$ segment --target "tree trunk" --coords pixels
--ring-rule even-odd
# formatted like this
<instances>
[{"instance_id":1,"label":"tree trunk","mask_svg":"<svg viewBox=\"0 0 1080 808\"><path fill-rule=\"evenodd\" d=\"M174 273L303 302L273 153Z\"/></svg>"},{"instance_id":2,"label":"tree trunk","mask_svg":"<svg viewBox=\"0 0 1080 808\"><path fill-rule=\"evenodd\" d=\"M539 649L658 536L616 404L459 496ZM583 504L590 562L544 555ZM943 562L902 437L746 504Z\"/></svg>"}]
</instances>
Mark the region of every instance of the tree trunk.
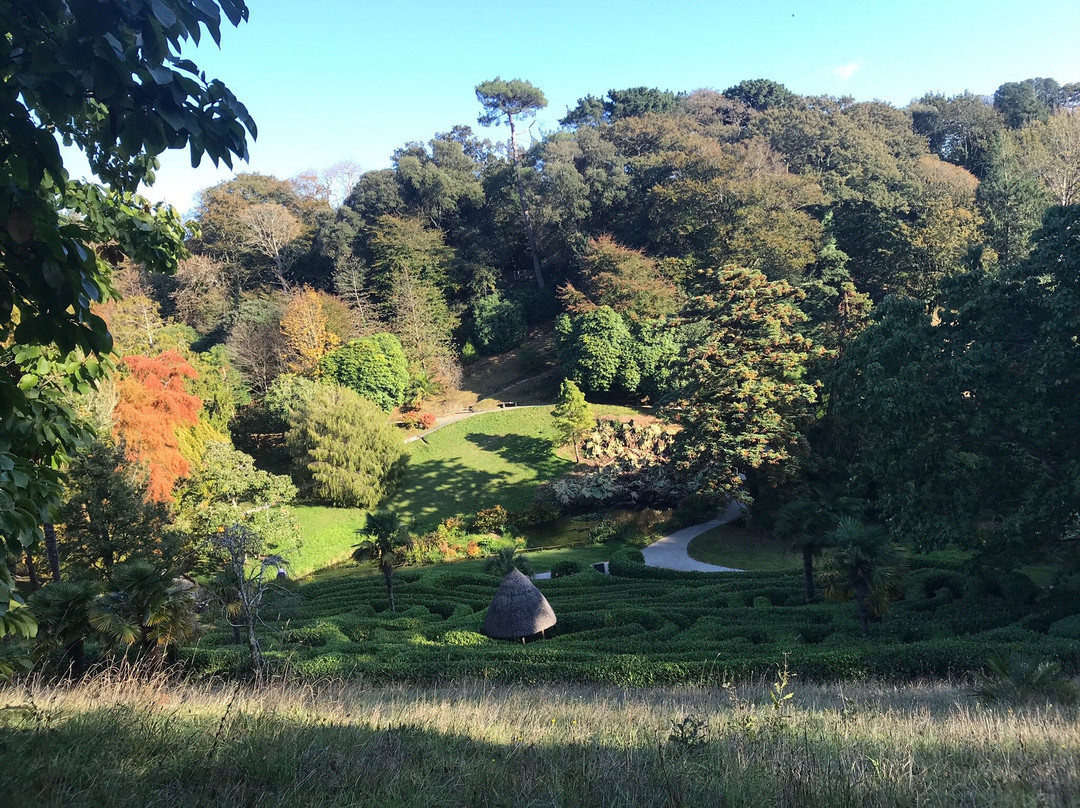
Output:
<instances>
[{"instance_id":1,"label":"tree trunk","mask_svg":"<svg viewBox=\"0 0 1080 808\"><path fill-rule=\"evenodd\" d=\"M234 624L230 623L232 627L233 631L234 640L234 644L239 645L243 644L243 638L239 624Z\"/></svg>"},{"instance_id":2,"label":"tree trunk","mask_svg":"<svg viewBox=\"0 0 1080 808\"><path fill-rule=\"evenodd\" d=\"M813 573L813 549L811 545L804 545L802 549L803 551L803 563L805 590L805 602L808 604L813 603L816 597Z\"/></svg>"},{"instance_id":3,"label":"tree trunk","mask_svg":"<svg viewBox=\"0 0 1080 808\"><path fill-rule=\"evenodd\" d=\"M43 526L46 550L52 575L53 581L57 583L61 582L60 564L55 529L53 523L47 522Z\"/></svg>"},{"instance_id":4,"label":"tree trunk","mask_svg":"<svg viewBox=\"0 0 1080 808\"><path fill-rule=\"evenodd\" d=\"M28 574L31 591L37 591L41 585L37 574L36 567L32 556L28 550L24 555L25 564Z\"/></svg>"},{"instance_id":5,"label":"tree trunk","mask_svg":"<svg viewBox=\"0 0 1080 808\"><path fill-rule=\"evenodd\" d=\"M392 566L383 567L383 572L387 589L391 613L395 614L396 612L393 585L393 570Z\"/></svg>"},{"instance_id":6,"label":"tree trunk","mask_svg":"<svg viewBox=\"0 0 1080 808\"><path fill-rule=\"evenodd\" d=\"M79 639L69 645L65 650L65 655L69 662L71 677L80 677L86 672L86 666L84 641Z\"/></svg>"},{"instance_id":7,"label":"tree trunk","mask_svg":"<svg viewBox=\"0 0 1080 808\"><path fill-rule=\"evenodd\" d=\"M867 600L869 593L867 583L859 577L853 582L853 586L862 635L865 639L869 637L869 618Z\"/></svg>"},{"instance_id":8,"label":"tree trunk","mask_svg":"<svg viewBox=\"0 0 1080 808\"><path fill-rule=\"evenodd\" d=\"M261 680L263 672L263 663L260 646L256 635L253 615L246 615L246 619L248 638L248 642L252 668L253 672L257 679Z\"/></svg>"},{"instance_id":9,"label":"tree trunk","mask_svg":"<svg viewBox=\"0 0 1080 808\"><path fill-rule=\"evenodd\" d=\"M521 175L516 142L516 131L512 115L508 115L511 137L511 153L514 166L515 179L520 202L522 207L524 224L526 231L536 280L539 288L544 289L546 284L543 275L539 258L528 205L526 201L524 186Z\"/></svg>"}]
</instances>

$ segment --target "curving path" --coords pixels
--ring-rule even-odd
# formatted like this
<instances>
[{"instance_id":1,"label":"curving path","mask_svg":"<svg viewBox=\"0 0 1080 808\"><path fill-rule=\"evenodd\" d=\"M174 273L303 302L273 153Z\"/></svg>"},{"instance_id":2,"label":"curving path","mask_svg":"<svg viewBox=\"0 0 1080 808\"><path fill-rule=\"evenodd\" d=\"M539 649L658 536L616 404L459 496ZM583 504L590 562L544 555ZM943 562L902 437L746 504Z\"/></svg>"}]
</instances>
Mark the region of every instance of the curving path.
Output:
<instances>
[{"instance_id":1,"label":"curving path","mask_svg":"<svg viewBox=\"0 0 1080 808\"><path fill-rule=\"evenodd\" d=\"M643 549L646 565L655 567L686 571L719 572L741 572L741 569L712 565L694 560L688 555L687 548L693 538L717 526L731 522L738 518L741 512L741 506L736 502L731 502L724 513L710 521L684 528L664 537Z\"/></svg>"}]
</instances>

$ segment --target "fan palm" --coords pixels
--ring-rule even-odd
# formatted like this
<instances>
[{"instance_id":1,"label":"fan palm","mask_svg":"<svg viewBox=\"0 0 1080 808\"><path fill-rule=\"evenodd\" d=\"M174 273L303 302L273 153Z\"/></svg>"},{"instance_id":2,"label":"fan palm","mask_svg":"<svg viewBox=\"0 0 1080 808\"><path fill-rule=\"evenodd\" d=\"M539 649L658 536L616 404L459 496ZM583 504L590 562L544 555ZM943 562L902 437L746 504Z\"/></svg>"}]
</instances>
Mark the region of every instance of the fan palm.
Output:
<instances>
[{"instance_id":1,"label":"fan palm","mask_svg":"<svg viewBox=\"0 0 1080 808\"><path fill-rule=\"evenodd\" d=\"M360 539L353 553L353 558L358 561L371 559L376 561L385 580L391 613L396 613L393 585L393 569L398 560L398 553L407 540L407 531L398 513L387 510L379 510L368 515L365 527L357 532Z\"/></svg>"},{"instance_id":2,"label":"fan palm","mask_svg":"<svg viewBox=\"0 0 1080 808\"><path fill-rule=\"evenodd\" d=\"M195 584L183 578L173 579L149 562L139 560L118 565L114 568L111 591L100 597L90 615L91 625L120 644L130 646L138 642L143 652L155 655L158 662L168 658L178 644L194 636L198 629L195 607Z\"/></svg>"},{"instance_id":3,"label":"fan palm","mask_svg":"<svg viewBox=\"0 0 1080 808\"><path fill-rule=\"evenodd\" d=\"M830 562L839 580L833 583L828 594L833 597L843 596L845 588L849 587L855 598L863 637L869 637L869 620L872 598L876 595L882 596L896 585L906 569L906 563L902 550L891 542L885 529L878 525L870 525L851 517L841 517L831 535Z\"/></svg>"},{"instance_id":4,"label":"fan palm","mask_svg":"<svg viewBox=\"0 0 1080 808\"><path fill-rule=\"evenodd\" d=\"M87 581L69 581L49 584L35 592L30 599L30 607L37 618L41 629L38 635L39 650L46 653L60 648L72 673L76 675L82 674L86 668L84 640L92 631L90 620L92 606L96 593L94 583Z\"/></svg>"},{"instance_id":5,"label":"fan palm","mask_svg":"<svg viewBox=\"0 0 1080 808\"><path fill-rule=\"evenodd\" d=\"M533 571L530 562L526 556L521 554L516 554L516 547L504 547L499 553L491 557L485 562L484 571L503 577L508 574L516 568L526 576L531 576Z\"/></svg>"}]
</instances>

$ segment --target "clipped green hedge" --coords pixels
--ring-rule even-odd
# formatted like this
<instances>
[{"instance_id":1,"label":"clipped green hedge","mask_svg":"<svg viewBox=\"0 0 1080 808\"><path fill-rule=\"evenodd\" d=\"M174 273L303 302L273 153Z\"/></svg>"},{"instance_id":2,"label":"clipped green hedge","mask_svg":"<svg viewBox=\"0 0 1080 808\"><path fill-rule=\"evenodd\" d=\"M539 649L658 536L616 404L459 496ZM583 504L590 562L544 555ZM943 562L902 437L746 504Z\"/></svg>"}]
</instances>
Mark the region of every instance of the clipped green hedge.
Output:
<instances>
[{"instance_id":1,"label":"clipped green hedge","mask_svg":"<svg viewBox=\"0 0 1080 808\"><path fill-rule=\"evenodd\" d=\"M866 641L861 637L854 603L803 603L803 583L800 571L728 574L681 573L644 567L641 551L626 547L612 554L610 577L588 569L573 575L538 582L559 620L545 640L522 644L490 640L481 634L484 616L499 583L493 576L447 567L395 575L396 614L390 614L383 581L378 575L339 577L302 585L286 596L292 618L284 631L265 636L266 658L284 674L305 676L357 676L377 681L429 681L473 677L519 682L598 682L628 686L720 681L726 675L768 675L786 656L792 673L823 680L869 676L897 679L965 674L982 670L990 652L1058 659L1068 672L1080 673L1080 592L1062 589L1031 596L1019 579L1010 578L994 593L950 567L922 565L909 576L906 597L892 604ZM213 626L189 657L196 668L216 676L240 673L246 664L246 649L228 644L232 632Z\"/></svg>"}]
</instances>

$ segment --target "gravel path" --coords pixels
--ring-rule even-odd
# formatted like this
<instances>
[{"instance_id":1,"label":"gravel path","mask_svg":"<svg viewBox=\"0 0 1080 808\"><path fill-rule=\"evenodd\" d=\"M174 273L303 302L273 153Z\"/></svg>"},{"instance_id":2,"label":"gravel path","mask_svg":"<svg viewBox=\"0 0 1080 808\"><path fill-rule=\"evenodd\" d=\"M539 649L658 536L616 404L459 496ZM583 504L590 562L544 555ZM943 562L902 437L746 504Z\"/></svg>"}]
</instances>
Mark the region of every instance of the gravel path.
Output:
<instances>
[{"instance_id":1,"label":"gravel path","mask_svg":"<svg viewBox=\"0 0 1080 808\"><path fill-rule=\"evenodd\" d=\"M713 520L681 529L663 538L643 549L646 565L656 567L686 571L719 572L741 572L741 569L712 565L694 560L687 554L687 547L693 538L717 526L731 522L739 517L742 507L737 503L732 501L724 513Z\"/></svg>"}]
</instances>

